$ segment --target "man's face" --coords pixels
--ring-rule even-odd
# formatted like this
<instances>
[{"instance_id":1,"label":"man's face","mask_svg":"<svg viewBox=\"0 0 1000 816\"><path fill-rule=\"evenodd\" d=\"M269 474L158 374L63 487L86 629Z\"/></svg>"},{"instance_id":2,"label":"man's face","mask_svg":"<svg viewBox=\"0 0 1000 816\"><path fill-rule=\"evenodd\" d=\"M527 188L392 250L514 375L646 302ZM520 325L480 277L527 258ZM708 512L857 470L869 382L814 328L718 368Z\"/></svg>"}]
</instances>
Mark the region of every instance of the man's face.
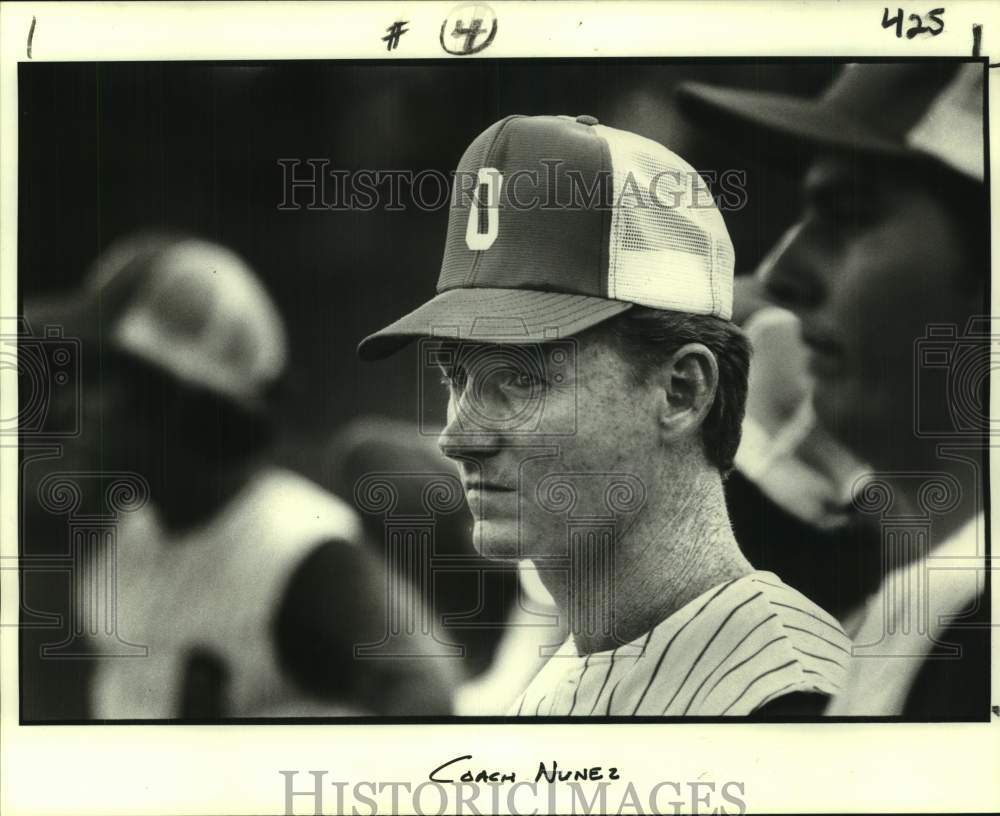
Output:
<instances>
[{"instance_id":1,"label":"man's face","mask_svg":"<svg viewBox=\"0 0 1000 816\"><path fill-rule=\"evenodd\" d=\"M761 274L771 297L797 314L815 382L814 401L818 418L844 443L877 467L891 462L914 441L914 401L920 398L922 411L945 411L947 400L914 393L915 341L925 336L929 323L955 323L961 333L968 317L982 308L978 294L960 282L971 271L961 268L967 255L947 206L927 188L898 174L877 174L845 160L829 158L816 161L805 180L805 208L799 223L792 227L762 266Z\"/></svg>"},{"instance_id":2,"label":"man's face","mask_svg":"<svg viewBox=\"0 0 1000 816\"><path fill-rule=\"evenodd\" d=\"M442 368L449 392L448 423L439 440L443 452L458 463L474 523L474 541L481 554L501 560L566 556L569 531L626 525L643 504L657 437L657 423L648 386L635 385L625 362L601 334L589 332L574 340L528 346L450 343L443 348L447 362Z\"/></svg>"}]
</instances>

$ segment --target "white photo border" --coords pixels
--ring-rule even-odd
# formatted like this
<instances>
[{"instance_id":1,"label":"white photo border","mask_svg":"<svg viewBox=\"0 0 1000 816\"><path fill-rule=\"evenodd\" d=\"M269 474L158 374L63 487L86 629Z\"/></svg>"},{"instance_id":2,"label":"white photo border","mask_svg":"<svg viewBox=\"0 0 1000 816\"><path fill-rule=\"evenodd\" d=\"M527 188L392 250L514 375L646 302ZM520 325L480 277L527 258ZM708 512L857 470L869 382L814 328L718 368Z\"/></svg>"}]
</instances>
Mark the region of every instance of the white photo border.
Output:
<instances>
[{"instance_id":1,"label":"white photo border","mask_svg":"<svg viewBox=\"0 0 1000 816\"><path fill-rule=\"evenodd\" d=\"M627 782L646 792L659 782L739 782L748 812L1000 811L1000 717L978 724L823 723L815 724L444 724L152 726L20 726L18 714L18 572L6 568L17 555L17 448L8 442L0 446L0 541L3 556L0 701L0 811L6 814L252 814L285 812L285 770L297 770L296 790L309 786L309 770L327 771L326 781L424 782L436 764L470 753L477 767L516 770L519 778L532 779L540 761L558 760L561 767L616 766L622 778L608 789L608 800L617 807ZM404 59L444 57L438 30L456 2L302 3L226 2L82 3L25 3L0 6L0 316L16 314L18 194L18 66L31 61ZM885 2L710 2L651 3L492 2L500 24L496 39L484 53L454 59L524 57L887 57L972 56L974 25L979 24L981 56L1000 64L1000 6L983 1L892 3L918 13L946 5L946 30L935 38L898 39L880 25ZM17 415L16 372L0 366L0 409L4 418ZM990 156L998 155L999 82L989 82ZM380 39L388 25L401 18L410 21L404 43L389 55ZM518 800L547 813L545 799L524 792ZM379 813L389 812L391 788L378 795ZM994 228L1000 208L996 184L990 193ZM328 785L324 813L335 812L335 789ZM993 669L992 700L1000 702L1000 673ZM313 813L311 803L299 798L294 812ZM487 793L477 801L481 812L491 812ZM996 314L999 287L993 287L991 307ZM994 667L1000 640L993 629ZM405 812L413 802L402 796L399 807ZM1000 484L991 460L991 483ZM1000 405L992 382L992 406ZM993 244L993 269L1000 250Z\"/></svg>"}]
</instances>

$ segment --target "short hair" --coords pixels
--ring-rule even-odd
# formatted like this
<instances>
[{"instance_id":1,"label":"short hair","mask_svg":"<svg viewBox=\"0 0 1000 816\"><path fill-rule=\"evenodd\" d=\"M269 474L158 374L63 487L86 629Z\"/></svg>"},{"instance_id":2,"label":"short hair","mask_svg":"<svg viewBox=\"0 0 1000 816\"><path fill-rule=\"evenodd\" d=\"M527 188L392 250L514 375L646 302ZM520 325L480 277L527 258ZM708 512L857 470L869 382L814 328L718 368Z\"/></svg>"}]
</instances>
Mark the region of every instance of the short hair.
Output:
<instances>
[{"instance_id":1,"label":"short hair","mask_svg":"<svg viewBox=\"0 0 1000 816\"><path fill-rule=\"evenodd\" d=\"M747 397L751 344L741 329L732 322L713 316L688 314L637 306L602 324L618 344L629 364L635 383L645 382L654 369L665 362L669 356L685 344L695 342L703 344L714 354L718 365L719 377L715 398L701 428L701 438L705 456L724 476L732 469L735 455L740 442Z\"/></svg>"}]
</instances>

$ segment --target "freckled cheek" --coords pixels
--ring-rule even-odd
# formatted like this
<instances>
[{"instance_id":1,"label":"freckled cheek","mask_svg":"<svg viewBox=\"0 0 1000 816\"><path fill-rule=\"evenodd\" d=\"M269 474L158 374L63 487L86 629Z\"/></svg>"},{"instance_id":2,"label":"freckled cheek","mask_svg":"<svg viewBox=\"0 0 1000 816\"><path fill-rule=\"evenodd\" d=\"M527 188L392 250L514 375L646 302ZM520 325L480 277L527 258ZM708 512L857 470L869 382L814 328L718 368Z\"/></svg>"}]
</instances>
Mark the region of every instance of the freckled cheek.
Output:
<instances>
[{"instance_id":1,"label":"freckled cheek","mask_svg":"<svg viewBox=\"0 0 1000 816\"><path fill-rule=\"evenodd\" d=\"M578 426L579 402L575 393L567 390L551 390L546 393L517 401L513 401L507 408L513 423L521 433L538 440L540 444L546 444L549 439L563 438L573 435Z\"/></svg>"},{"instance_id":2,"label":"freckled cheek","mask_svg":"<svg viewBox=\"0 0 1000 816\"><path fill-rule=\"evenodd\" d=\"M652 440L637 433L635 414L637 406L633 405L628 395L623 393L595 393L586 389L581 389L578 401L577 432L565 447L564 464L589 472L598 471L617 472L622 470L624 465L633 461L640 452L651 444Z\"/></svg>"}]
</instances>

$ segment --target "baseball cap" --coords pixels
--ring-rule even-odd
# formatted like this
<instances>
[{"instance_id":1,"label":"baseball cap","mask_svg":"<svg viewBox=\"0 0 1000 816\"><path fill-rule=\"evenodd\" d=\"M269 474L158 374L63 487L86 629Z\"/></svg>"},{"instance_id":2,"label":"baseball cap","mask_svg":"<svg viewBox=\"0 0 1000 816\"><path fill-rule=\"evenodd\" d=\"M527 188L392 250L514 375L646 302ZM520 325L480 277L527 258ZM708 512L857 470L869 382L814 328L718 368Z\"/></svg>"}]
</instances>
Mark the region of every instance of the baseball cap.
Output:
<instances>
[{"instance_id":1,"label":"baseball cap","mask_svg":"<svg viewBox=\"0 0 1000 816\"><path fill-rule=\"evenodd\" d=\"M80 338L85 347L98 351L105 345L166 371L184 383L199 386L249 408L260 407L267 391L284 370L287 354L286 331L277 309L252 270L236 254L221 245L196 238L145 232L118 240L97 258L81 290L67 297L26 301L24 310L32 326L59 325L65 335Z\"/></svg>"},{"instance_id":2,"label":"baseball cap","mask_svg":"<svg viewBox=\"0 0 1000 816\"><path fill-rule=\"evenodd\" d=\"M569 337L636 306L731 318L734 250L724 222L703 179L685 160L659 143L633 133L601 125L593 116L511 116L494 123L476 138L462 156L456 172L443 259L435 298L359 343L361 359L381 359L420 336L494 343L533 343Z\"/></svg>"},{"instance_id":3,"label":"baseball cap","mask_svg":"<svg viewBox=\"0 0 1000 816\"><path fill-rule=\"evenodd\" d=\"M880 64L868 63L847 65L826 91L816 99L688 82L677 88L678 108L694 121L728 137L763 134L779 156L781 147L788 142L809 148L866 153L878 156L904 158L931 158L976 181L984 181L984 131L983 114L984 62L933 61L929 62Z\"/></svg>"}]
</instances>

